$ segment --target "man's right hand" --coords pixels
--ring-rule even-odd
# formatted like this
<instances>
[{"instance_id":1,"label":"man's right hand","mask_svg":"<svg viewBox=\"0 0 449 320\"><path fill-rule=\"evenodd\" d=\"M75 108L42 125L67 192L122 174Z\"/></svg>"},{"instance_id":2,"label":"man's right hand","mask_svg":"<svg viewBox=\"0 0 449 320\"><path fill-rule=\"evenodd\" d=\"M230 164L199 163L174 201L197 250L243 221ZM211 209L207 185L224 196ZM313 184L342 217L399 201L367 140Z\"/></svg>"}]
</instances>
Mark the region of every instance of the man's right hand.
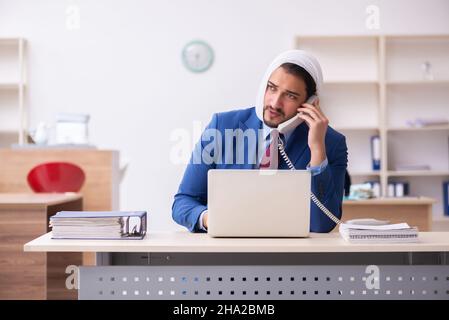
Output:
<instances>
[{"instance_id":1,"label":"man's right hand","mask_svg":"<svg viewBox=\"0 0 449 320\"><path fill-rule=\"evenodd\" d=\"M207 230L208 228L208 213L206 213L208 212L204 213L202 220L203 227Z\"/></svg>"}]
</instances>

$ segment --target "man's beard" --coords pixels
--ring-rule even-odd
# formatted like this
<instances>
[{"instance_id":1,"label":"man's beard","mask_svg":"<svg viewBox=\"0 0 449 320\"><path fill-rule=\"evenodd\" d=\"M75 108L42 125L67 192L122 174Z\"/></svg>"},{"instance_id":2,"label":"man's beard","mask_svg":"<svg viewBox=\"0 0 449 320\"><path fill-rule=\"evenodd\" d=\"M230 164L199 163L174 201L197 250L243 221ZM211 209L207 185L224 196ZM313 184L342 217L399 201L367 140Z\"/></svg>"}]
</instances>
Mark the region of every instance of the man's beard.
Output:
<instances>
[{"instance_id":1,"label":"man's beard","mask_svg":"<svg viewBox=\"0 0 449 320\"><path fill-rule=\"evenodd\" d=\"M263 113L263 120L266 125L271 128L277 128L279 123L277 123L270 121L265 120L265 113L268 112L269 112L270 106L264 106ZM273 108L273 110L279 114L279 118L282 119L286 116L285 115L284 113L281 109L277 109ZM281 123L287 120L283 120Z\"/></svg>"}]
</instances>

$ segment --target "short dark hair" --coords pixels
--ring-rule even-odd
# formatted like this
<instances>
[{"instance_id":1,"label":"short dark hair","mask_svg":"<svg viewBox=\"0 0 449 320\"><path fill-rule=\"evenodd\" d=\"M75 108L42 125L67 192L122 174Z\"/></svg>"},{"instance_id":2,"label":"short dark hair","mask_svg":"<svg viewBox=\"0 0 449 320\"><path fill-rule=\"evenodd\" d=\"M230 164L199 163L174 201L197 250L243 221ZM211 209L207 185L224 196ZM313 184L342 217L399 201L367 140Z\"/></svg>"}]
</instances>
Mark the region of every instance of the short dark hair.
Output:
<instances>
[{"instance_id":1,"label":"short dark hair","mask_svg":"<svg viewBox=\"0 0 449 320\"><path fill-rule=\"evenodd\" d=\"M315 94L316 94L316 84L314 80L310 74L303 68L293 63L284 63L279 67L281 67L288 73L297 77L301 79L305 82L307 95L306 99Z\"/></svg>"}]
</instances>

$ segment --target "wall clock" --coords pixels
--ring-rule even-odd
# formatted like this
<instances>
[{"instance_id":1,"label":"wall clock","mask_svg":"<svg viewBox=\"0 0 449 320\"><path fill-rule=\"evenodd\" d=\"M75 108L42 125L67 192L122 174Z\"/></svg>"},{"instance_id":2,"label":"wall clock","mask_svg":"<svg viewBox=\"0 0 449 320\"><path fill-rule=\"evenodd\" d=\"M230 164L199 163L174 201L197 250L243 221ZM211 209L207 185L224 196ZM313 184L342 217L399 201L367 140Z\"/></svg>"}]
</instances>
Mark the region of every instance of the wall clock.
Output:
<instances>
[{"instance_id":1,"label":"wall clock","mask_svg":"<svg viewBox=\"0 0 449 320\"><path fill-rule=\"evenodd\" d=\"M210 45L203 41L196 40L190 42L184 46L182 53L182 59L183 63L187 69L193 72L197 73L204 72L210 68L214 60L214 54L213 50Z\"/></svg>"}]
</instances>

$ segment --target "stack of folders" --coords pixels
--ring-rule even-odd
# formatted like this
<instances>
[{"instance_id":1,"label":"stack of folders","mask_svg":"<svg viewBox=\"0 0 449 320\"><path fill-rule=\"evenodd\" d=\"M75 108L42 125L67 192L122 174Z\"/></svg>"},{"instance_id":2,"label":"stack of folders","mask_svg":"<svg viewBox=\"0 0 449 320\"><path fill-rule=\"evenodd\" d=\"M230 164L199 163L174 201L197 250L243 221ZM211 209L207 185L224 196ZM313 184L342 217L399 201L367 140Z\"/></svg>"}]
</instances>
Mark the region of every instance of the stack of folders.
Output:
<instances>
[{"instance_id":1,"label":"stack of folders","mask_svg":"<svg viewBox=\"0 0 449 320\"><path fill-rule=\"evenodd\" d=\"M339 231L343 239L351 243L405 243L418 242L418 235L419 233L417 227L411 227L406 223L375 225L368 225L348 223L342 223L340 226Z\"/></svg>"},{"instance_id":2,"label":"stack of folders","mask_svg":"<svg viewBox=\"0 0 449 320\"><path fill-rule=\"evenodd\" d=\"M122 211L111 212L77 211L61 211L50 218L50 227L52 227L52 239L109 239L113 240L118 239L128 239L130 240L141 239L145 236L147 223L146 220L147 213L144 211L126 212Z\"/></svg>"},{"instance_id":3,"label":"stack of folders","mask_svg":"<svg viewBox=\"0 0 449 320\"><path fill-rule=\"evenodd\" d=\"M380 170L381 162L381 151L380 136L376 135L371 137L371 151L372 163L372 167L373 171L377 171Z\"/></svg>"},{"instance_id":4,"label":"stack of folders","mask_svg":"<svg viewBox=\"0 0 449 320\"><path fill-rule=\"evenodd\" d=\"M447 216L449 216L449 181L445 181L444 183L443 181L443 198L444 214Z\"/></svg>"}]
</instances>

